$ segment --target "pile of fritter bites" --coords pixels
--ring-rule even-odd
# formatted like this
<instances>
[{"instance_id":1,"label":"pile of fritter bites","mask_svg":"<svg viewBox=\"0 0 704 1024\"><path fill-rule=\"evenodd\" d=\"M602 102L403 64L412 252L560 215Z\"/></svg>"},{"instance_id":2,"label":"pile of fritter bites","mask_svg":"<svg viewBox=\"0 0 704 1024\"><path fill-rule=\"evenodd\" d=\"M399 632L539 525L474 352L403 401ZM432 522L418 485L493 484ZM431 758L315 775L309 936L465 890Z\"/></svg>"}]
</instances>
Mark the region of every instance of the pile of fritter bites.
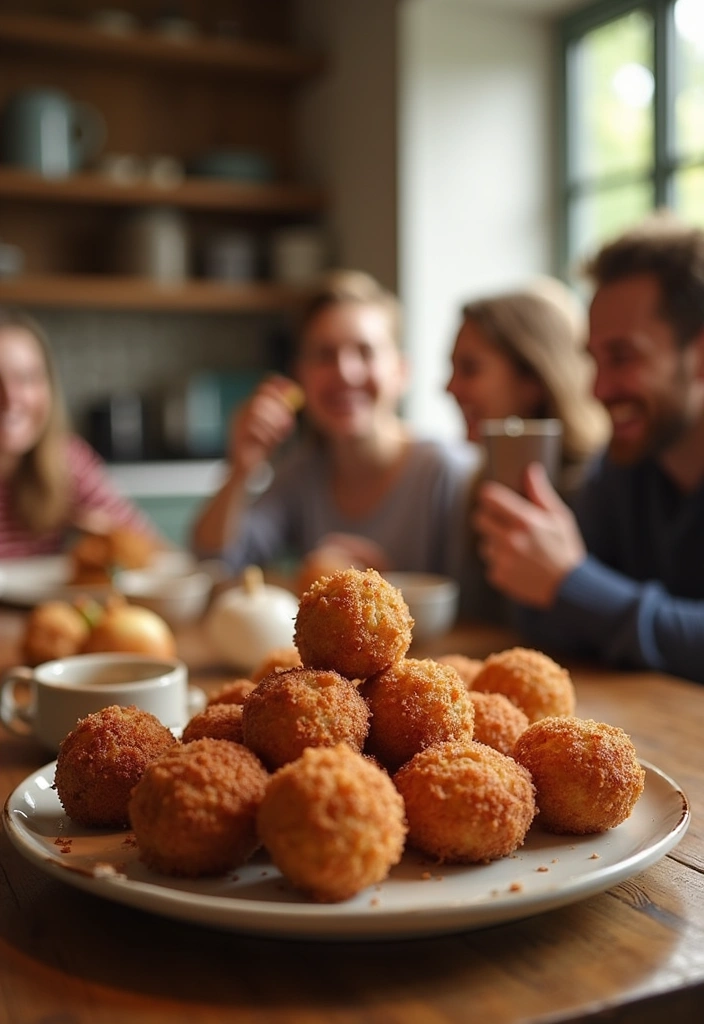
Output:
<instances>
[{"instance_id":1,"label":"pile of fritter bites","mask_svg":"<svg viewBox=\"0 0 704 1024\"><path fill-rule=\"evenodd\" d=\"M575 689L567 671L541 652L518 647L491 655L482 663L454 653L437 660L408 658L413 622L402 594L374 570L344 569L315 581L301 597L295 632L295 648L273 652L251 680L236 679L212 696L207 708L188 723L180 742L159 731L159 723L144 711L107 709L83 720L61 745L55 786L67 814L83 824L131 826L143 861L157 872L185 876L225 873L243 864L261 845L289 883L318 902L340 902L385 879L408 845L435 861L459 864L480 863L507 856L521 846L537 814L537 825L556 833L587 834L610 829L628 818L644 786L644 774L629 736L619 728L575 717ZM79 777L84 784L80 794L72 781Z\"/></svg>"}]
</instances>

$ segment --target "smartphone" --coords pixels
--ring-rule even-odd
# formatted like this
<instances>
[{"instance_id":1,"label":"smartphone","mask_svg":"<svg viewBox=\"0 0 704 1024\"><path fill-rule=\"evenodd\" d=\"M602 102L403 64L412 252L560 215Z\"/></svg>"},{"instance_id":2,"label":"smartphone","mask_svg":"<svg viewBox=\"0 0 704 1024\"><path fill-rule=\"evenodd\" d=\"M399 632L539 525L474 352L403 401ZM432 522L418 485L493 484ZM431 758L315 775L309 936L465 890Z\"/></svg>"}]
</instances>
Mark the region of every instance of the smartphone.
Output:
<instances>
[{"instance_id":1,"label":"smartphone","mask_svg":"<svg viewBox=\"0 0 704 1024\"><path fill-rule=\"evenodd\" d=\"M559 474L562 444L562 422L557 419L528 419L513 416L503 419L484 420L481 429L486 455L486 478L502 483L520 493L524 491L525 470L530 463L539 462L545 467L548 477L556 486Z\"/></svg>"}]
</instances>

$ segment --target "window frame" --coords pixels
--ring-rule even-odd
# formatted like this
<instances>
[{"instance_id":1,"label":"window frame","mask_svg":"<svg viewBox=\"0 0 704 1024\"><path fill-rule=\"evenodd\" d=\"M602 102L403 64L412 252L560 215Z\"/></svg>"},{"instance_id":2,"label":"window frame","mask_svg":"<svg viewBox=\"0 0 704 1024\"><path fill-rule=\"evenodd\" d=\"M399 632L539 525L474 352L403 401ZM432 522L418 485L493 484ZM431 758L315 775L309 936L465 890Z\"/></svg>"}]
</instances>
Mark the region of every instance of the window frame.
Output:
<instances>
[{"instance_id":1,"label":"window frame","mask_svg":"<svg viewBox=\"0 0 704 1024\"><path fill-rule=\"evenodd\" d=\"M653 186L653 207L673 206L675 173L693 167L704 166L704 154L687 158L676 158L674 144L675 64L674 0L600 0L561 19L558 29L560 87L558 112L559 124L559 153L560 209L557 244L559 265L563 274L568 277L572 260L570 256L570 227L572 203L578 198L593 191L595 183L645 181ZM573 49L588 32L638 9L650 14L653 22L653 64L655 83L653 105L654 131L651 169L644 175L640 176L630 172L581 180L570 174L570 124L576 117L576 100L571 83Z\"/></svg>"}]
</instances>

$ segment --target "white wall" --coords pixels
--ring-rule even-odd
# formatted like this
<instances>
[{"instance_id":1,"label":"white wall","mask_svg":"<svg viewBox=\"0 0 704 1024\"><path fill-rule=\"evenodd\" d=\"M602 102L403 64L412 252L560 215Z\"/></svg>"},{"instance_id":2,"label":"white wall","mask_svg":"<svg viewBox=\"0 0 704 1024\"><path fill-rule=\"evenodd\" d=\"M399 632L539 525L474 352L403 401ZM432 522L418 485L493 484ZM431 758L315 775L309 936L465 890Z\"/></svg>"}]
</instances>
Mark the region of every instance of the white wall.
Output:
<instances>
[{"instance_id":1,"label":"white wall","mask_svg":"<svg viewBox=\"0 0 704 1024\"><path fill-rule=\"evenodd\" d=\"M462 303L482 291L508 287L539 272L549 272L552 261L552 104L551 39L548 23L534 17L475 8L460 0L405 0L399 6L399 226L399 286L407 311L407 341L413 362L413 383L407 406L408 417L422 430L446 436L462 432L453 400L442 393L449 374L449 357Z\"/></svg>"}]
</instances>

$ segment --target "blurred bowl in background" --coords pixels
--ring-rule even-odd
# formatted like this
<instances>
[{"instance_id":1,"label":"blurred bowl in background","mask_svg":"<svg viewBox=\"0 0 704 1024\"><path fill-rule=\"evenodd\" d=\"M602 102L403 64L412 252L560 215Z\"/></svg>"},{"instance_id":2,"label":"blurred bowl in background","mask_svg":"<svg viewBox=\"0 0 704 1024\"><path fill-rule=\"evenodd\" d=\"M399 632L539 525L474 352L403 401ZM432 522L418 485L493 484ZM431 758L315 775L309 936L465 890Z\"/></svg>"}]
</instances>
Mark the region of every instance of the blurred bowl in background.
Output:
<instances>
[{"instance_id":1,"label":"blurred bowl in background","mask_svg":"<svg viewBox=\"0 0 704 1024\"><path fill-rule=\"evenodd\" d=\"M413 639L422 641L447 632L455 623L459 607L459 584L450 577L420 572L407 572L400 571L383 573L388 582L400 590L408 606L414 620Z\"/></svg>"},{"instance_id":2,"label":"blurred bowl in background","mask_svg":"<svg viewBox=\"0 0 704 1024\"><path fill-rule=\"evenodd\" d=\"M199 619L206 609L213 586L213 578L208 572L198 571L181 573L148 569L120 571L113 578L113 587L131 603L150 609L162 618L173 628Z\"/></svg>"}]
</instances>

